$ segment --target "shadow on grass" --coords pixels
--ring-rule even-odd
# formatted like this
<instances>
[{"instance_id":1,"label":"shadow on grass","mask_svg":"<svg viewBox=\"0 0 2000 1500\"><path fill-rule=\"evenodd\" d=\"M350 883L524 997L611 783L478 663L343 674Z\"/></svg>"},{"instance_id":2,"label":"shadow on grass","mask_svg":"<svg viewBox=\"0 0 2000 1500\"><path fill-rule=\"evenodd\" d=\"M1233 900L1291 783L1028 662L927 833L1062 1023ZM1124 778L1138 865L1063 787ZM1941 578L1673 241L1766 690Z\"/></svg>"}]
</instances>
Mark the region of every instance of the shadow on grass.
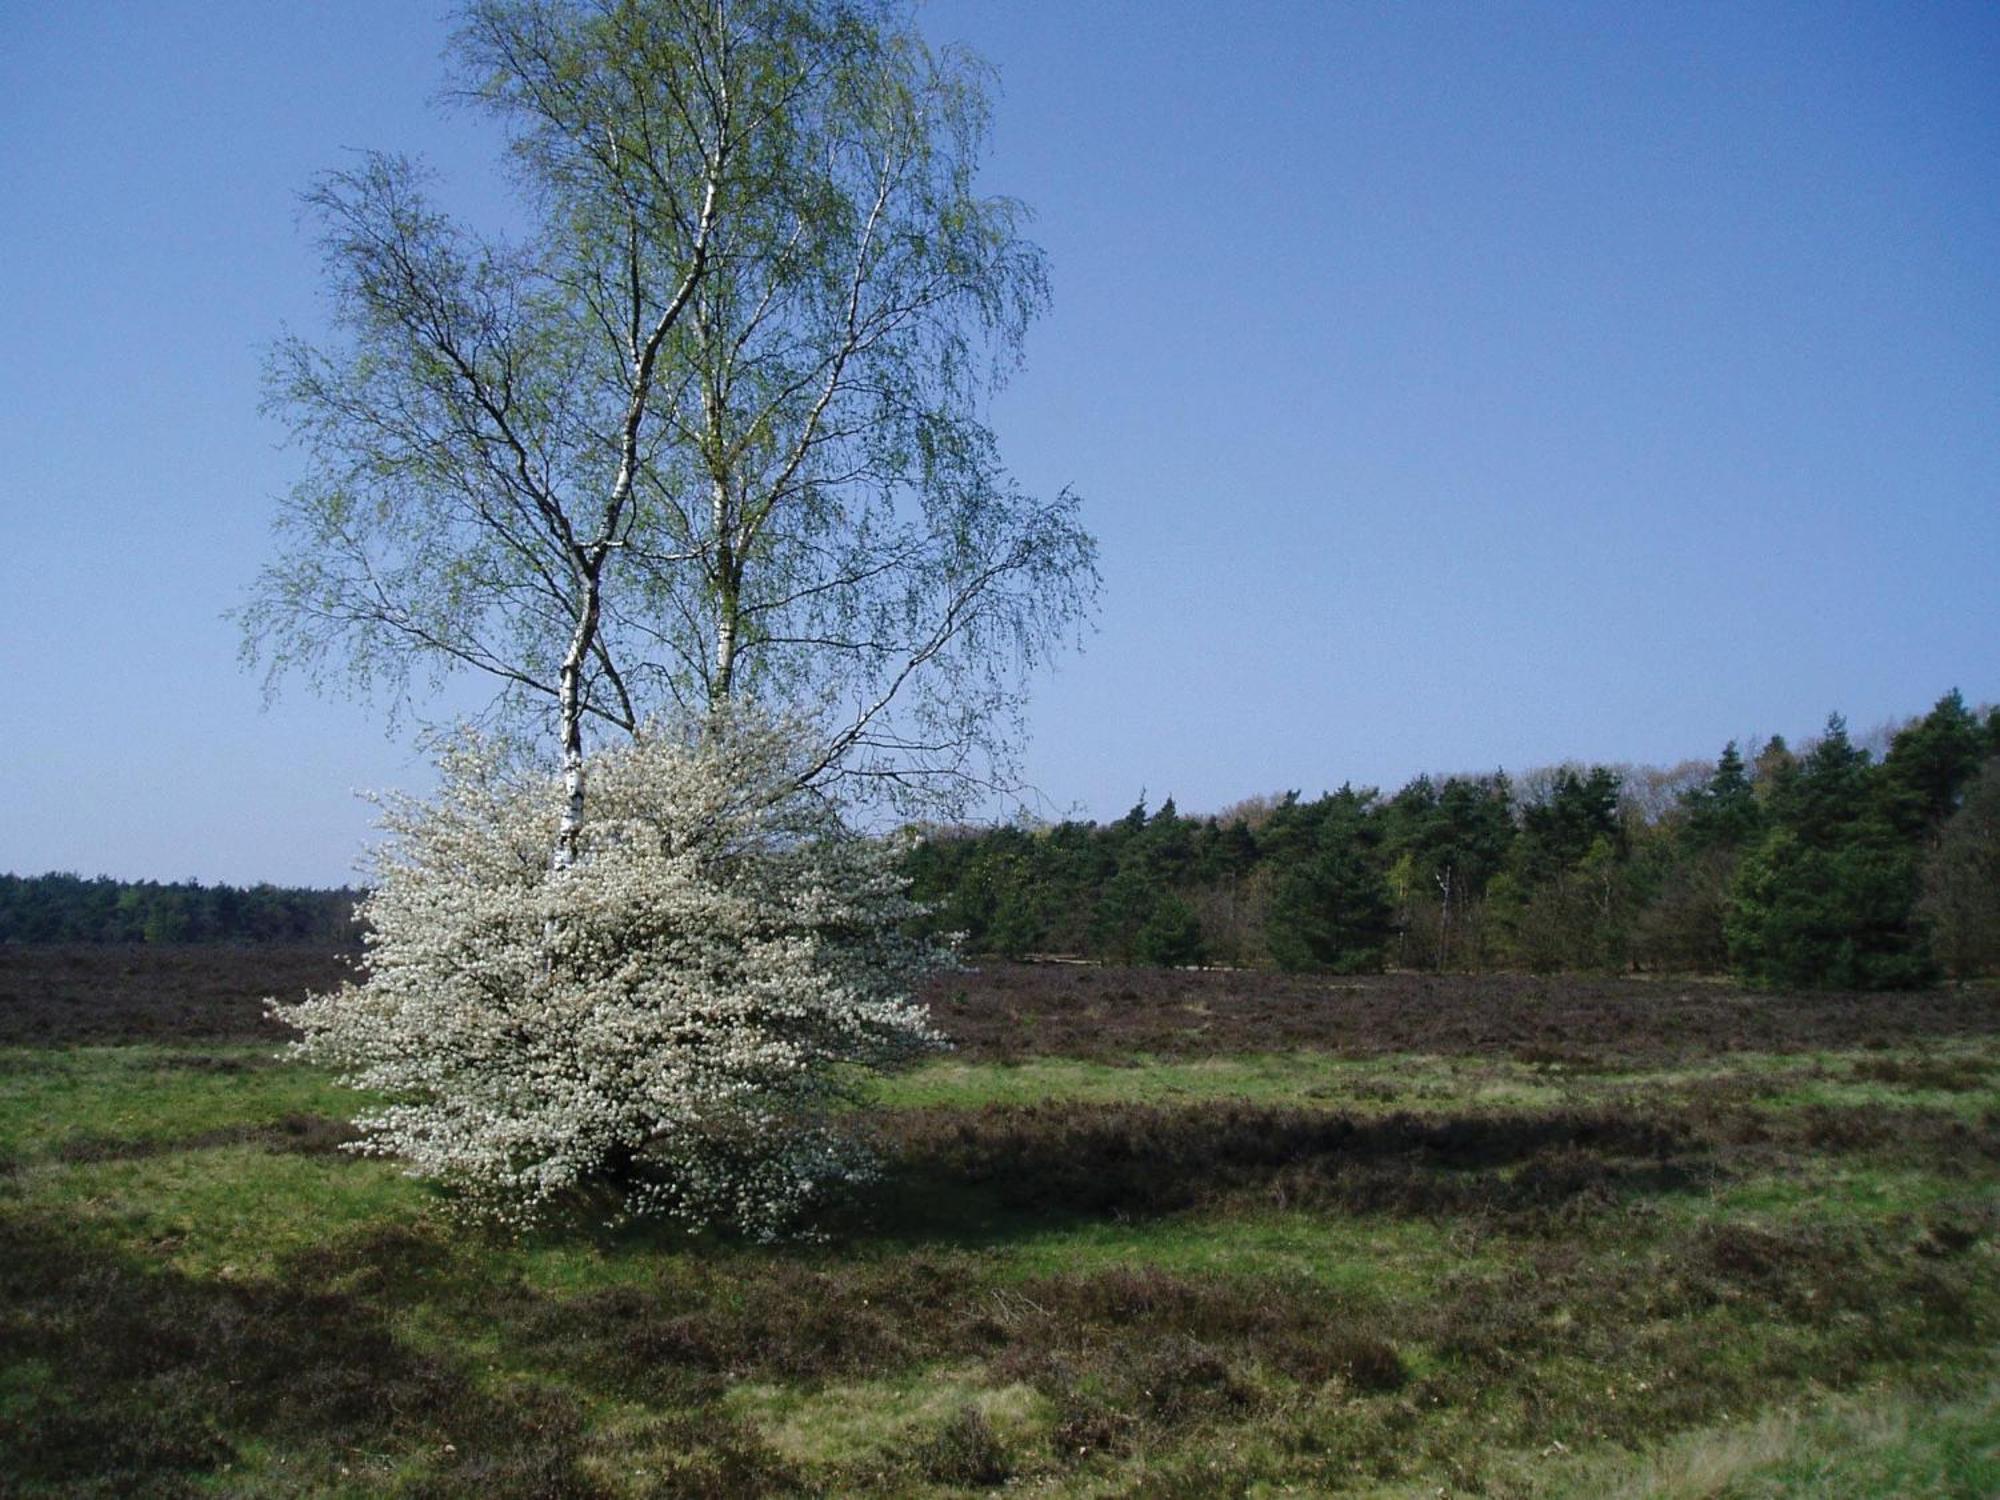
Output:
<instances>
[{"instance_id":1,"label":"shadow on grass","mask_svg":"<svg viewBox=\"0 0 2000 1500\"><path fill-rule=\"evenodd\" d=\"M450 1249L419 1231L386 1230L301 1259L280 1282L196 1279L104 1247L47 1218L0 1213L0 1371L10 1395L0 1429L0 1468L17 1494L191 1495L233 1464L245 1443L256 1442L287 1464L281 1489L372 1484L419 1496L594 1496L605 1492L582 1465L588 1422L574 1395L541 1381L480 1381L459 1361L415 1350L390 1330L387 1319L450 1265ZM730 1475L754 1480L761 1458L729 1452L723 1444L714 1493L729 1493ZM394 1460L371 1472L370 1460Z\"/></svg>"},{"instance_id":2,"label":"shadow on grass","mask_svg":"<svg viewBox=\"0 0 2000 1500\"><path fill-rule=\"evenodd\" d=\"M697 1382L775 1382L794 1389L974 1367L988 1385L1027 1384L1049 1403L1049 1453L1067 1464L1086 1454L1164 1451L1234 1423L1278 1423L1326 1398L1341 1415L1324 1457L1332 1478L1358 1464L1387 1478L1451 1459L1477 1421L1477 1443L1525 1443L1554 1421L1636 1444L1758 1404L1774 1381L1850 1386L1890 1369L1953 1358L1989 1342L1996 1308L1974 1247L1993 1235L1991 1218L1957 1211L1924 1228L1802 1225L1774 1229L1705 1222L1621 1249L1556 1237L1516 1242L1505 1263L1434 1272L1419 1297L1339 1290L1295 1275L1184 1273L1144 1264L1019 1276L981 1245L926 1244L911 1248L871 1239L771 1250L710 1245L703 1254L655 1257L633 1281L560 1297L522 1292L503 1320L515 1347L583 1386L630 1401L690 1396ZM836 1475L835 1493L902 1489L887 1471Z\"/></svg>"},{"instance_id":3,"label":"shadow on grass","mask_svg":"<svg viewBox=\"0 0 2000 1500\"><path fill-rule=\"evenodd\" d=\"M949 1239L1008 1237L1011 1230L1068 1221L1267 1209L1386 1215L1549 1231L1657 1196L1710 1188L1721 1172L1708 1142L1679 1123L1621 1114L1564 1111L1536 1114L1360 1117L1297 1109L1222 1103L1174 1107L1055 1103L901 1112L877 1122L894 1170L869 1206L885 1229L900 1235ZM990 1210L970 1225L952 1220L982 1198ZM925 1221L931 1205L943 1206L942 1220Z\"/></svg>"},{"instance_id":4,"label":"shadow on grass","mask_svg":"<svg viewBox=\"0 0 2000 1500\"><path fill-rule=\"evenodd\" d=\"M360 1132L348 1121L320 1114L292 1113L266 1123L228 1126L179 1137L117 1137L86 1133L73 1135L57 1144L52 1154L56 1161L73 1165L139 1160L225 1146L256 1145L277 1153L311 1156L345 1155L342 1148L360 1138Z\"/></svg>"},{"instance_id":5,"label":"shadow on grass","mask_svg":"<svg viewBox=\"0 0 2000 1500\"><path fill-rule=\"evenodd\" d=\"M745 1380L810 1386L976 1365L987 1383L1031 1385L1048 1402L1048 1453L1064 1464L1106 1451L1163 1451L1243 1420L1284 1424L1302 1392L1335 1391L1342 1420L1318 1436L1327 1475L1404 1472L1464 1444L1451 1412L1492 1412L1499 1441L1526 1441L1555 1419L1635 1442L1756 1402L1771 1381L1845 1384L1991 1342L1995 1303L1983 1279L1994 1223L1971 1210L1926 1225L1761 1227L1704 1223L1621 1240L1631 1221L1612 1212L1598 1233L1522 1237L1504 1265L1436 1274L1418 1299L1333 1291L1295 1276L1184 1275L1147 1265L1021 1277L990 1251L998 1241L1091 1214L1237 1213L1273 1201L1557 1229L1695 1182L1715 1164L1692 1126L1591 1114L1367 1120L1267 1108L1052 1106L898 1118L882 1224L827 1245L774 1250L637 1233L564 1236L626 1260L593 1290L553 1292L529 1284L530 1256L480 1238L393 1224L299 1253L269 1282L193 1279L60 1222L0 1208L0 1349L6 1349L0 1470L22 1494L169 1494L207 1489L253 1445L288 1467L264 1483L277 1493L349 1486L418 1496L588 1496L626 1460L677 1465L662 1494L908 1493L918 1466L995 1473L996 1456L970 1427L850 1469L801 1475L730 1414L724 1393ZM995 1207L997 1228L970 1231L951 1217L949 1194L969 1191ZM598 1399L644 1415L611 1432L595 1416ZM412 1324L434 1330L440 1353L400 1336ZM1521 1405L1487 1408L1500 1380ZM1662 1369L1680 1372L1671 1383L1635 1396Z\"/></svg>"}]
</instances>

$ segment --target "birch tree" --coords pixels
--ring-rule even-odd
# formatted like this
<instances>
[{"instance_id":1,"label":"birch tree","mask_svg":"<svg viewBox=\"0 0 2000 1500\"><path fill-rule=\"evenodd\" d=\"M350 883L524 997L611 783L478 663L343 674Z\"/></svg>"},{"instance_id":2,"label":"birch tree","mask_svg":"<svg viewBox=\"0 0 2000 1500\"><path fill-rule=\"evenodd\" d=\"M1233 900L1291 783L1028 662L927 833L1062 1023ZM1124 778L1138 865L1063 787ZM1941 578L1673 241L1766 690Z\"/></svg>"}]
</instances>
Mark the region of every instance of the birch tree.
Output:
<instances>
[{"instance_id":1,"label":"birch tree","mask_svg":"<svg viewBox=\"0 0 2000 1500\"><path fill-rule=\"evenodd\" d=\"M1046 269L1017 202L978 193L973 178L987 134L986 74L969 56L930 50L897 8L859 0L475 0L453 42L458 98L502 124L531 230L505 238L444 214L420 163L372 153L318 181L307 200L321 231L335 337L282 339L270 362L268 397L307 454L307 475L280 507L278 549L241 613L247 657L269 675L382 692L407 709L453 673L483 673L502 723L555 737L568 790L553 862L574 862L584 821L587 742L634 736L649 719L751 703L785 711L813 727L801 775L900 803L954 801L1011 773L1026 675L1085 620L1097 587L1093 548L1072 494L1030 498L1009 480L981 412L1047 300Z\"/></svg>"}]
</instances>

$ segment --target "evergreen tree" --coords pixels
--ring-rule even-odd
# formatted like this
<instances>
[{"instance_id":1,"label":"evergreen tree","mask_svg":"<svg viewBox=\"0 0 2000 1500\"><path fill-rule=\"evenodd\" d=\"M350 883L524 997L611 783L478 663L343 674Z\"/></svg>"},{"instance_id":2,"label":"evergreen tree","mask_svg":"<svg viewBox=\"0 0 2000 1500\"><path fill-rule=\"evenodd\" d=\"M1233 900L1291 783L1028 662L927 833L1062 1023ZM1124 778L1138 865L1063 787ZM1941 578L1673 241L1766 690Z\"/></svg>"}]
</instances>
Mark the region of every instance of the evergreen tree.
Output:
<instances>
[{"instance_id":1,"label":"evergreen tree","mask_svg":"<svg viewBox=\"0 0 2000 1500\"><path fill-rule=\"evenodd\" d=\"M1094 824L1067 821L1056 826L1038 845L1035 875L1043 918L1042 949L1049 952L1082 953L1092 951L1091 936L1098 896L1116 868Z\"/></svg>"},{"instance_id":2,"label":"evergreen tree","mask_svg":"<svg viewBox=\"0 0 2000 1500\"><path fill-rule=\"evenodd\" d=\"M165 945L233 943L353 944L360 935L354 912L360 893L349 889L287 889L266 885L249 888L204 885L192 879L174 884L118 881L101 876L87 881L70 872L31 877L0 875L0 943L149 943Z\"/></svg>"},{"instance_id":3,"label":"evergreen tree","mask_svg":"<svg viewBox=\"0 0 2000 1500\"><path fill-rule=\"evenodd\" d=\"M1274 963L1288 970L1325 969L1341 974L1380 971L1393 930L1389 887L1377 855L1380 834L1369 814L1376 794L1344 787L1314 810L1317 825L1310 850L1276 877L1266 937Z\"/></svg>"},{"instance_id":4,"label":"evergreen tree","mask_svg":"<svg viewBox=\"0 0 2000 1500\"><path fill-rule=\"evenodd\" d=\"M1770 819L1816 849L1830 849L1847 839L1869 811L1873 784L1869 752L1853 745L1842 715L1830 714L1824 734L1796 765L1796 769L1775 781L1769 800Z\"/></svg>"},{"instance_id":5,"label":"evergreen tree","mask_svg":"<svg viewBox=\"0 0 2000 1500\"><path fill-rule=\"evenodd\" d=\"M1896 734L1882 767L1882 782L1890 816L1902 831L1928 839L1934 838L1958 806L1963 790L1978 773L1986 752L1986 732L1955 688L1938 701L1930 713Z\"/></svg>"},{"instance_id":6,"label":"evergreen tree","mask_svg":"<svg viewBox=\"0 0 2000 1500\"><path fill-rule=\"evenodd\" d=\"M1705 785L1686 795L1681 801L1686 814L1682 843L1690 852L1713 848L1738 849L1755 835L1763 819L1747 767L1733 739L1724 748L1713 773Z\"/></svg>"},{"instance_id":7,"label":"evergreen tree","mask_svg":"<svg viewBox=\"0 0 2000 1500\"><path fill-rule=\"evenodd\" d=\"M1090 932L1090 950L1094 956L1120 962L1129 962L1136 956L1138 935L1152 915L1157 896L1139 867L1133 864L1122 867L1102 889L1096 902Z\"/></svg>"},{"instance_id":8,"label":"evergreen tree","mask_svg":"<svg viewBox=\"0 0 2000 1500\"><path fill-rule=\"evenodd\" d=\"M1152 913L1138 930L1135 941L1136 956L1145 963L1163 967L1180 967L1201 964L1206 956L1206 947L1200 925L1194 912L1180 896L1167 890L1155 901Z\"/></svg>"},{"instance_id":9,"label":"evergreen tree","mask_svg":"<svg viewBox=\"0 0 2000 1500\"><path fill-rule=\"evenodd\" d=\"M1867 752L1854 746L1836 713L1819 743L1775 784L1767 803L1771 829L1741 861L1725 928L1732 962L1742 976L1765 985L1804 985L1852 988L1900 988L1926 982L1934 972L1912 920L1918 873L1915 853L1884 813L1879 776Z\"/></svg>"},{"instance_id":10,"label":"evergreen tree","mask_svg":"<svg viewBox=\"0 0 2000 1500\"><path fill-rule=\"evenodd\" d=\"M1608 766L1593 766L1582 776L1569 766L1559 770L1545 799L1522 809L1520 838L1516 850L1516 869L1527 882L1534 885L1555 879L1587 858L1601 839L1621 851L1626 835L1619 813L1620 776Z\"/></svg>"},{"instance_id":11,"label":"evergreen tree","mask_svg":"<svg viewBox=\"0 0 2000 1500\"><path fill-rule=\"evenodd\" d=\"M1174 799L1170 795L1148 821L1140 841L1141 854L1154 881L1164 886L1179 886L1191 876L1195 859L1194 824L1178 815Z\"/></svg>"},{"instance_id":12,"label":"evergreen tree","mask_svg":"<svg viewBox=\"0 0 2000 1500\"><path fill-rule=\"evenodd\" d=\"M1752 771L1753 790L1761 802L1768 805L1774 797L1781 797L1784 789L1798 772L1799 762L1782 735L1773 735L1753 760Z\"/></svg>"}]
</instances>

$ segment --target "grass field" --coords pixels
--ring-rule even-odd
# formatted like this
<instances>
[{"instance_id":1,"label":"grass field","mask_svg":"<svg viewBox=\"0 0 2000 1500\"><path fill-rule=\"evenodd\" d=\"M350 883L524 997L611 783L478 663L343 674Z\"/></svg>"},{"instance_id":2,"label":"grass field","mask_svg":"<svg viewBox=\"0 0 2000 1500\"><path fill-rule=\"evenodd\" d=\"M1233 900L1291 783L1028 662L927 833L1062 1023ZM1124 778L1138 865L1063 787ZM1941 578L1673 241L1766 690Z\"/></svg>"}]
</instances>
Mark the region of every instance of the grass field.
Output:
<instances>
[{"instance_id":1,"label":"grass field","mask_svg":"<svg viewBox=\"0 0 2000 1500\"><path fill-rule=\"evenodd\" d=\"M1333 981L1006 966L945 984L934 999L957 1053L882 1084L862 1117L888 1158L885 1181L829 1217L823 1243L773 1249L579 1225L516 1243L451 1229L430 1189L340 1149L355 1097L273 1057L257 994L326 980L323 955L0 951L0 1493L28 1495L955 1495L993 1489L1066 1495L1995 1496L2000 1485L2000 994L1756 996L1718 985L1526 979Z\"/></svg>"}]
</instances>

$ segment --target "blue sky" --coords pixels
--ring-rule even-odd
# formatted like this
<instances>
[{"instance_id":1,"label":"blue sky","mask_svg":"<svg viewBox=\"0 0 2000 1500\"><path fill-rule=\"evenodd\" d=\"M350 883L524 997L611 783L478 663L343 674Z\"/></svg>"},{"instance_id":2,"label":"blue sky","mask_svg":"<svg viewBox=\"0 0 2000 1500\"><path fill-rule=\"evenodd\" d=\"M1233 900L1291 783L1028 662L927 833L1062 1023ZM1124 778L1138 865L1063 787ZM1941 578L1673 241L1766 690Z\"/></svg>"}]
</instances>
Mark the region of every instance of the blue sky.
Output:
<instances>
[{"instance_id":1,"label":"blue sky","mask_svg":"<svg viewBox=\"0 0 2000 1500\"><path fill-rule=\"evenodd\" d=\"M932 1L921 25L984 54L1002 75L986 186L1028 200L1055 273L1055 303L993 415L1010 463L1031 490L1075 486L1101 544L1106 585L1098 634L1037 686L1028 769L1048 811L1116 817L1141 793L1208 810L1261 790L1400 783L1421 769L1519 769L1563 758L1671 762L1753 734L1807 735L1835 708L1860 728L1925 708L1946 688L2000 698L2000 14L1988 5L1395 5ZM488 127L435 110L445 15L412 0L80 0L60 6L0 1L0 672L0 869L319 883L346 879L369 829L354 788L423 785L424 764L373 708L288 691L267 711L224 619L265 556L272 503L300 468L258 406L261 349L283 328L319 328L318 267L296 194L351 147L424 154L470 217L505 216Z\"/></svg>"}]
</instances>

